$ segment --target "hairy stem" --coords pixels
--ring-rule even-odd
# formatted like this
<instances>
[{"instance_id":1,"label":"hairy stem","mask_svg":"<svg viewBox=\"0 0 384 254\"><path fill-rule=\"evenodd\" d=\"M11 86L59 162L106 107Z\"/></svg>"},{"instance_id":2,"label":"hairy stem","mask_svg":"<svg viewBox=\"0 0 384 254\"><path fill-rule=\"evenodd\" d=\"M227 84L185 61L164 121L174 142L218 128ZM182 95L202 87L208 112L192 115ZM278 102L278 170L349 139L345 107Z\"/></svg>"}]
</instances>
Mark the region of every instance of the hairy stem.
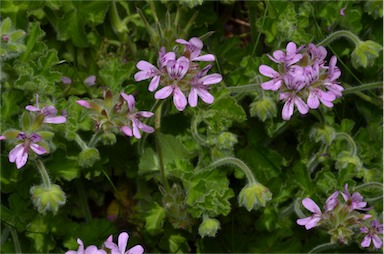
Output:
<instances>
[{"instance_id":1,"label":"hairy stem","mask_svg":"<svg viewBox=\"0 0 384 254\"><path fill-rule=\"evenodd\" d=\"M195 115L192 120L191 125L191 133L192 135L199 144L206 147L208 146L206 140L199 135L197 128L199 123L201 122L201 118L199 116Z\"/></svg>"},{"instance_id":2,"label":"hairy stem","mask_svg":"<svg viewBox=\"0 0 384 254\"><path fill-rule=\"evenodd\" d=\"M377 82L369 83L357 86L351 87L346 87L348 88L344 89L343 94L348 94L353 93L357 91L361 91L373 89L379 88L383 88L383 82L381 81L379 82Z\"/></svg>"},{"instance_id":3,"label":"hairy stem","mask_svg":"<svg viewBox=\"0 0 384 254\"><path fill-rule=\"evenodd\" d=\"M76 133L73 133L76 135L75 140L77 143L81 148L83 150L87 149L88 147L87 145L80 136Z\"/></svg>"},{"instance_id":4,"label":"hairy stem","mask_svg":"<svg viewBox=\"0 0 384 254\"><path fill-rule=\"evenodd\" d=\"M230 93L246 93L251 92L260 91L260 85L259 83L255 83L253 84L249 84L240 86L236 86L228 87L227 88Z\"/></svg>"},{"instance_id":5,"label":"hairy stem","mask_svg":"<svg viewBox=\"0 0 384 254\"><path fill-rule=\"evenodd\" d=\"M340 30L331 34L322 41L316 45L318 46L322 46L326 45L330 43L336 39L343 37L347 38L355 44L356 47L361 41L358 36L357 36L353 33L347 30Z\"/></svg>"},{"instance_id":6,"label":"hairy stem","mask_svg":"<svg viewBox=\"0 0 384 254\"><path fill-rule=\"evenodd\" d=\"M241 160L237 158L233 157L223 157L225 158L221 158L211 163L208 167L209 168L213 168L222 166L227 164L231 164L236 166L240 168L244 173L246 176L248 180L248 184L250 185L254 185L258 182L257 181L253 175L252 172L248 166Z\"/></svg>"},{"instance_id":7,"label":"hairy stem","mask_svg":"<svg viewBox=\"0 0 384 254\"><path fill-rule=\"evenodd\" d=\"M169 192L170 192L170 187L165 173L165 169L163 156L160 141L159 136L161 125L162 103L161 103L155 112L155 136L156 148L159 160L160 168L160 175L162 180L162 184L163 184L166 191Z\"/></svg>"},{"instance_id":8,"label":"hairy stem","mask_svg":"<svg viewBox=\"0 0 384 254\"><path fill-rule=\"evenodd\" d=\"M88 144L88 147L95 147L100 138L102 133L100 132L102 131L98 131L95 133L94 134Z\"/></svg>"},{"instance_id":9,"label":"hairy stem","mask_svg":"<svg viewBox=\"0 0 384 254\"><path fill-rule=\"evenodd\" d=\"M336 137L334 138L338 139L336 138L347 140L350 145L350 154L354 156L358 155L357 154L357 148L356 144L351 136L344 132L338 132L337 134L336 132Z\"/></svg>"},{"instance_id":10,"label":"hairy stem","mask_svg":"<svg viewBox=\"0 0 384 254\"><path fill-rule=\"evenodd\" d=\"M325 244L321 244L317 246L308 252L309 253L314 253L323 252L324 250L328 250L333 249L339 247L339 244L335 243L323 243Z\"/></svg>"},{"instance_id":11,"label":"hairy stem","mask_svg":"<svg viewBox=\"0 0 384 254\"><path fill-rule=\"evenodd\" d=\"M15 228L10 228L11 234L13 239L15 251L15 253L22 253L20 244L18 236Z\"/></svg>"},{"instance_id":12,"label":"hairy stem","mask_svg":"<svg viewBox=\"0 0 384 254\"><path fill-rule=\"evenodd\" d=\"M38 169L41 176L41 177L43 184L46 189L50 189L51 187L51 182L48 174L46 170L44 165L40 159L36 159L36 164Z\"/></svg>"}]
</instances>

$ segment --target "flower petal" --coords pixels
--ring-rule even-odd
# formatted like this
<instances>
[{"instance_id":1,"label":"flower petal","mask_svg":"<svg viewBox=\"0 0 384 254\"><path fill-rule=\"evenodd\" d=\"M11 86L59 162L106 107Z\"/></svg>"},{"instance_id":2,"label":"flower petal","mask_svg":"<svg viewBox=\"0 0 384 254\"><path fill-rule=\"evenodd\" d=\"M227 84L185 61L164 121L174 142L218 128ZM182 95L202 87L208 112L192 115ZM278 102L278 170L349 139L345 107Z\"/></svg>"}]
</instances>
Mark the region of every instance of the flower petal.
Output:
<instances>
[{"instance_id":1,"label":"flower petal","mask_svg":"<svg viewBox=\"0 0 384 254\"><path fill-rule=\"evenodd\" d=\"M34 143L30 144L30 147L36 154L41 155L47 153L47 150L43 147L37 144L32 144Z\"/></svg>"},{"instance_id":2,"label":"flower petal","mask_svg":"<svg viewBox=\"0 0 384 254\"><path fill-rule=\"evenodd\" d=\"M302 114L307 114L309 110L309 108L305 102L300 98L299 97L295 97L294 102L298 109L298 111Z\"/></svg>"},{"instance_id":3,"label":"flower petal","mask_svg":"<svg viewBox=\"0 0 384 254\"><path fill-rule=\"evenodd\" d=\"M197 88L196 91L199 96L204 102L208 104L212 104L214 101L214 96L211 95L207 90L203 89Z\"/></svg>"},{"instance_id":4,"label":"flower petal","mask_svg":"<svg viewBox=\"0 0 384 254\"><path fill-rule=\"evenodd\" d=\"M259 68L259 72L264 76L268 77L273 78L278 75L280 75L280 74L270 67L266 65L260 65Z\"/></svg>"},{"instance_id":5,"label":"flower petal","mask_svg":"<svg viewBox=\"0 0 384 254\"><path fill-rule=\"evenodd\" d=\"M199 80L203 85L207 85L216 84L222 81L222 76L219 74L218 74L214 73L216 74L211 74L203 77L200 79Z\"/></svg>"},{"instance_id":6,"label":"flower petal","mask_svg":"<svg viewBox=\"0 0 384 254\"><path fill-rule=\"evenodd\" d=\"M175 105L177 110L182 111L184 110L187 104L187 100L184 94L180 89L178 86L175 86L173 97L174 106Z\"/></svg>"},{"instance_id":7,"label":"flower petal","mask_svg":"<svg viewBox=\"0 0 384 254\"><path fill-rule=\"evenodd\" d=\"M132 130L131 128L127 126L122 126L124 127L121 127L122 132L126 135L131 137L133 135Z\"/></svg>"},{"instance_id":8,"label":"flower petal","mask_svg":"<svg viewBox=\"0 0 384 254\"><path fill-rule=\"evenodd\" d=\"M282 116L283 120L290 120L290 119L293 114L294 107L294 103L293 103L292 99L288 99L284 105L282 111Z\"/></svg>"},{"instance_id":9,"label":"flower petal","mask_svg":"<svg viewBox=\"0 0 384 254\"><path fill-rule=\"evenodd\" d=\"M188 102L191 107L196 107L197 105L198 98L197 95L197 88L192 87L188 96Z\"/></svg>"},{"instance_id":10,"label":"flower petal","mask_svg":"<svg viewBox=\"0 0 384 254\"><path fill-rule=\"evenodd\" d=\"M129 249L127 254L140 254L144 253L144 250L142 246L141 245L137 245L135 246L130 249Z\"/></svg>"},{"instance_id":11,"label":"flower petal","mask_svg":"<svg viewBox=\"0 0 384 254\"><path fill-rule=\"evenodd\" d=\"M45 117L43 122L45 123L49 123L58 124L65 123L66 121L66 117L62 116L58 116L54 117Z\"/></svg>"},{"instance_id":12,"label":"flower petal","mask_svg":"<svg viewBox=\"0 0 384 254\"><path fill-rule=\"evenodd\" d=\"M131 113L134 110L135 106L135 100L133 95L128 95L123 92L121 92L121 95L126 102L127 102L129 110Z\"/></svg>"},{"instance_id":13,"label":"flower petal","mask_svg":"<svg viewBox=\"0 0 384 254\"><path fill-rule=\"evenodd\" d=\"M161 76L159 75L155 76L154 76L151 81L149 85L148 90L151 92L155 91L158 87L159 85Z\"/></svg>"},{"instance_id":14,"label":"flower petal","mask_svg":"<svg viewBox=\"0 0 384 254\"><path fill-rule=\"evenodd\" d=\"M361 243L361 246L364 247L369 247L371 243L371 238L368 234L367 237L366 235Z\"/></svg>"},{"instance_id":15,"label":"flower petal","mask_svg":"<svg viewBox=\"0 0 384 254\"><path fill-rule=\"evenodd\" d=\"M383 243L381 239L375 234L372 236L372 240L375 247L376 248L378 249L382 247Z\"/></svg>"},{"instance_id":16,"label":"flower petal","mask_svg":"<svg viewBox=\"0 0 384 254\"><path fill-rule=\"evenodd\" d=\"M195 61L210 62L215 61L215 56L212 54L205 54L207 55L203 55L196 57L195 57L192 59L191 60Z\"/></svg>"},{"instance_id":17,"label":"flower petal","mask_svg":"<svg viewBox=\"0 0 384 254\"><path fill-rule=\"evenodd\" d=\"M321 211L319 207L312 199L308 198L304 198L302 201L302 203L305 208L313 213L317 214L321 214Z\"/></svg>"},{"instance_id":18,"label":"flower petal","mask_svg":"<svg viewBox=\"0 0 384 254\"><path fill-rule=\"evenodd\" d=\"M22 156L23 150L24 152L24 148L23 144L19 144L17 145L10 151L9 156L9 162L14 163L16 160L16 158Z\"/></svg>"},{"instance_id":19,"label":"flower petal","mask_svg":"<svg viewBox=\"0 0 384 254\"><path fill-rule=\"evenodd\" d=\"M169 85L171 86L166 86L156 92L154 96L157 99L164 99L168 97L173 93L174 87L173 85Z\"/></svg>"},{"instance_id":20,"label":"flower petal","mask_svg":"<svg viewBox=\"0 0 384 254\"><path fill-rule=\"evenodd\" d=\"M128 233L124 232L120 233L120 234L118 238L118 245L120 252L120 253L124 253L126 249L127 244L129 237Z\"/></svg>"}]
</instances>

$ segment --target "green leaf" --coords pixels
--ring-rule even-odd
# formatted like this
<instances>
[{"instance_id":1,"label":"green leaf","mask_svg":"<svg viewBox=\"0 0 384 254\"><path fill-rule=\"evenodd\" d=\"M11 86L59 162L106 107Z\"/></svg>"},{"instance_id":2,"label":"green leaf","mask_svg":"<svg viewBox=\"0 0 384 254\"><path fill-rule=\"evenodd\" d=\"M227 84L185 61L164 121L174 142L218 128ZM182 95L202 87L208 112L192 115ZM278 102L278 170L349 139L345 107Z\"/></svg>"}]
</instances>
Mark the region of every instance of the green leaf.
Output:
<instances>
[{"instance_id":1,"label":"green leaf","mask_svg":"<svg viewBox=\"0 0 384 254\"><path fill-rule=\"evenodd\" d=\"M156 203L155 202L148 212L148 215L145 216L145 228L149 233L153 235L157 234L162 231L164 222L165 215L165 211L163 207L162 207Z\"/></svg>"},{"instance_id":2,"label":"green leaf","mask_svg":"<svg viewBox=\"0 0 384 254\"><path fill-rule=\"evenodd\" d=\"M306 193L312 193L313 187L313 183L305 166L303 163L297 163L293 168L293 169L295 176L295 181L305 192Z\"/></svg>"},{"instance_id":3,"label":"green leaf","mask_svg":"<svg viewBox=\"0 0 384 254\"><path fill-rule=\"evenodd\" d=\"M157 154L152 148L148 147L146 149L145 147L144 153L141 155L140 160L138 167L139 167L138 173L142 175L143 174L159 171L160 170L159 161Z\"/></svg>"},{"instance_id":4,"label":"green leaf","mask_svg":"<svg viewBox=\"0 0 384 254\"><path fill-rule=\"evenodd\" d=\"M47 220L44 218L48 218L40 215L38 215L27 226L27 231L26 236L32 240L34 247L34 249L38 252L43 253L47 253L51 251L55 246L55 242L52 235L50 233L50 225L51 223Z\"/></svg>"},{"instance_id":5,"label":"green leaf","mask_svg":"<svg viewBox=\"0 0 384 254\"><path fill-rule=\"evenodd\" d=\"M175 235L171 235L169 239L169 249L171 253L185 253L189 252L189 247L187 239L179 234Z\"/></svg>"},{"instance_id":6,"label":"green leaf","mask_svg":"<svg viewBox=\"0 0 384 254\"><path fill-rule=\"evenodd\" d=\"M45 164L48 171L51 176L56 179L63 179L69 181L70 181L74 179L80 175L81 168L79 167L77 162L75 160L71 160L66 158L66 154L62 151L60 150L56 150L51 156L51 160L47 161Z\"/></svg>"},{"instance_id":7,"label":"green leaf","mask_svg":"<svg viewBox=\"0 0 384 254\"><path fill-rule=\"evenodd\" d=\"M8 33L11 29L12 25L11 19L8 17L2 21L0 25L0 35L4 35Z\"/></svg>"}]
</instances>

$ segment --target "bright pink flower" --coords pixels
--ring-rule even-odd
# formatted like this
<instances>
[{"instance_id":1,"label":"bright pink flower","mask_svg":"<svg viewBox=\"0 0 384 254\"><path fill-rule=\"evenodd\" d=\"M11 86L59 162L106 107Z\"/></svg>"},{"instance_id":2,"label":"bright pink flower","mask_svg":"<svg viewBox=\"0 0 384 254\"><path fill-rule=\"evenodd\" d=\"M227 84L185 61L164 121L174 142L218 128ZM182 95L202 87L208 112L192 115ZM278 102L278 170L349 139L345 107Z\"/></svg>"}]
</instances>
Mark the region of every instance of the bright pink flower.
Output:
<instances>
[{"instance_id":1,"label":"bright pink flower","mask_svg":"<svg viewBox=\"0 0 384 254\"><path fill-rule=\"evenodd\" d=\"M211 61L215 61L215 56L211 54L208 54L200 56L201 51L203 47L203 45L202 41L198 38L194 37L187 41L183 39L177 39L176 42L185 45L184 52L189 51L190 57L188 58L192 61L206 61L204 62Z\"/></svg>"},{"instance_id":2,"label":"bright pink flower","mask_svg":"<svg viewBox=\"0 0 384 254\"><path fill-rule=\"evenodd\" d=\"M110 235L104 244L106 248L110 249L111 250L111 254L141 254L145 251L141 245L137 245L127 250L126 250L129 238L129 234L125 232L121 232L118 238L118 244L114 243L112 237L112 235Z\"/></svg>"},{"instance_id":3,"label":"bright pink flower","mask_svg":"<svg viewBox=\"0 0 384 254\"><path fill-rule=\"evenodd\" d=\"M209 70L212 66L213 65L208 65L194 78L190 85L191 85L191 89L188 98L188 102L191 107L195 107L197 105L198 97L198 96L205 102L209 104L213 103L214 99L214 97L206 90L208 90L210 85L215 84L221 82L222 78L223 77L219 74L214 74L206 75Z\"/></svg>"},{"instance_id":4,"label":"bright pink flower","mask_svg":"<svg viewBox=\"0 0 384 254\"><path fill-rule=\"evenodd\" d=\"M383 224L380 224L380 222L376 220L372 220L370 223L370 227L369 229L365 226L364 225L361 229L360 227L360 232L367 234L361 243L361 246L365 248L369 247L371 244L372 241L374 245L377 250L383 246L382 237L377 236L383 234Z\"/></svg>"},{"instance_id":5,"label":"bright pink flower","mask_svg":"<svg viewBox=\"0 0 384 254\"><path fill-rule=\"evenodd\" d=\"M53 106L47 106L43 107L40 111L40 109L38 105L38 94L36 94L36 106L28 105L24 108L29 111L36 112L39 114L44 114L44 123L49 123L58 124L65 123L66 121L66 117L64 116L57 116L57 109Z\"/></svg>"},{"instance_id":6,"label":"bright pink flower","mask_svg":"<svg viewBox=\"0 0 384 254\"><path fill-rule=\"evenodd\" d=\"M64 254L107 254L105 250L101 249L98 249L95 245L91 245L84 249L84 245L81 239L80 240L78 237L77 242L79 245L79 247L77 251L71 250L68 251Z\"/></svg>"},{"instance_id":7,"label":"bright pink flower","mask_svg":"<svg viewBox=\"0 0 384 254\"><path fill-rule=\"evenodd\" d=\"M143 123L138 119L151 117L154 115L152 112L144 111L137 111L135 107L135 100L133 96L132 95L128 95L122 92L121 95L123 99L127 102L128 108L128 112L127 116L128 120L128 124L125 126L121 127L122 132L126 135L128 136L132 136L132 135L139 139L141 138L141 134L139 130L140 130L146 133L152 133L154 132L154 128Z\"/></svg>"},{"instance_id":8,"label":"bright pink flower","mask_svg":"<svg viewBox=\"0 0 384 254\"><path fill-rule=\"evenodd\" d=\"M29 153L29 150L32 149L36 154L41 155L47 153L46 149L43 147L37 144L38 143L42 140L41 136L35 133L28 135L22 132L20 132L17 137L18 141L19 140L23 142L17 145L10 151L9 156L9 161L12 163L16 163L16 167L19 169L25 165L27 161Z\"/></svg>"},{"instance_id":9,"label":"bright pink flower","mask_svg":"<svg viewBox=\"0 0 384 254\"><path fill-rule=\"evenodd\" d=\"M304 198L302 201L302 203L305 208L313 213L312 215L306 218L299 219L296 221L298 225L305 226L306 229L308 230L315 227L321 219L322 217L322 213L319 207L312 199L308 198Z\"/></svg>"}]
</instances>

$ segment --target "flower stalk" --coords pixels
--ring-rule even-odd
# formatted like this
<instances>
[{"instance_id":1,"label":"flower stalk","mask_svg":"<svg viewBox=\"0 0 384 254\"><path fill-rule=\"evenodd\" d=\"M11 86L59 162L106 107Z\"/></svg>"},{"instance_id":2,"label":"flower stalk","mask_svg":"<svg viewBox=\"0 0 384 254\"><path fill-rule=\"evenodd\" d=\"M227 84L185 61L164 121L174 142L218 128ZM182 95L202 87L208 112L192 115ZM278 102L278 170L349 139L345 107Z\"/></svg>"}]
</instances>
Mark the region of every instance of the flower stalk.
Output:
<instances>
[{"instance_id":1,"label":"flower stalk","mask_svg":"<svg viewBox=\"0 0 384 254\"><path fill-rule=\"evenodd\" d=\"M50 189L51 187L51 182L48 174L46 170L44 165L40 159L36 159L36 164L38 169L41 176L42 181L45 188Z\"/></svg>"},{"instance_id":2,"label":"flower stalk","mask_svg":"<svg viewBox=\"0 0 384 254\"><path fill-rule=\"evenodd\" d=\"M339 38L344 37L348 39L353 42L356 47L361 41L358 36L357 36L353 33L347 30L340 30L331 34L326 38L324 40L317 44L317 46L323 46L327 45L333 41Z\"/></svg>"}]
</instances>

